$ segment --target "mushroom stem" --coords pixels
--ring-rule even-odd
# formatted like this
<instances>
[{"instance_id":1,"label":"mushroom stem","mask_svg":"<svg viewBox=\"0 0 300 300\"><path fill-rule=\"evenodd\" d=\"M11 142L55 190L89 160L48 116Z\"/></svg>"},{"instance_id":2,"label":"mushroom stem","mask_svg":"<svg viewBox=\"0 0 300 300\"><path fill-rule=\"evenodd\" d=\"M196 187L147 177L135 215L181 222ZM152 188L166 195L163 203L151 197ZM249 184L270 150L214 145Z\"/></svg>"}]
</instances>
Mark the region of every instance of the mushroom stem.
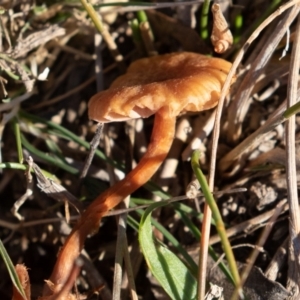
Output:
<instances>
[{"instance_id":1,"label":"mushroom stem","mask_svg":"<svg viewBox=\"0 0 300 300\"><path fill-rule=\"evenodd\" d=\"M166 157L172 144L175 132L176 118L170 114L166 107L162 107L155 115L154 124L150 143L146 152L137 166L122 180L118 182L97 197L90 205L82 215L80 219L71 232L66 241L58 256L54 269L50 278L50 282L54 284L51 289L46 286L44 292L45 296L58 293L67 279L76 259L79 255L84 245L86 237L97 230L102 217L111 209L120 203L125 198L147 182L158 169Z\"/></svg>"}]
</instances>

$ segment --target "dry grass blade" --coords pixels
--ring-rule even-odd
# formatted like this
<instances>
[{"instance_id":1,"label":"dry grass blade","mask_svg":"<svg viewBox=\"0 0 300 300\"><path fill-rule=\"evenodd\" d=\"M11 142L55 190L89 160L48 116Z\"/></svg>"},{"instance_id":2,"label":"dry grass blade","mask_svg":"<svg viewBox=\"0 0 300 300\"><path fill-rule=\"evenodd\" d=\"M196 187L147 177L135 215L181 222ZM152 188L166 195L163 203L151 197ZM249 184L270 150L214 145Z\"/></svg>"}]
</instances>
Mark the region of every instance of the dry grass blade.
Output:
<instances>
[{"instance_id":1,"label":"dry grass blade","mask_svg":"<svg viewBox=\"0 0 300 300\"><path fill-rule=\"evenodd\" d=\"M239 87L238 91L236 93L234 101L231 104L229 108L229 113L230 117L228 121L228 139L234 142L238 140L241 134L242 130L242 123L248 111L250 104L249 98L257 79L260 75L264 69L274 51L284 35L299 12L298 6L295 6L286 13L278 23L269 38L265 43L267 46L263 48L256 58L251 64L250 70L247 73ZM250 46L246 43L247 47Z\"/></svg>"},{"instance_id":2,"label":"dry grass blade","mask_svg":"<svg viewBox=\"0 0 300 300\"><path fill-rule=\"evenodd\" d=\"M255 217L242 223L237 224L237 225L227 229L226 233L229 238L232 237L236 236L240 233L242 232L249 233L262 227L263 226L265 226L265 222L269 222L269 221L274 214L276 209L275 208ZM210 238L210 245L216 244L216 243L220 242L220 237L217 235L215 235ZM285 205L282 209L282 213L287 211L288 209L288 205Z\"/></svg>"},{"instance_id":3,"label":"dry grass blade","mask_svg":"<svg viewBox=\"0 0 300 300\"><path fill-rule=\"evenodd\" d=\"M60 27L57 25L53 25L31 34L25 38L20 37L12 52L8 54L13 58L16 59L25 55L30 51L35 48L43 44L47 43L47 42L60 36L63 36L66 32L65 28Z\"/></svg>"},{"instance_id":4,"label":"dry grass blade","mask_svg":"<svg viewBox=\"0 0 300 300\"><path fill-rule=\"evenodd\" d=\"M294 20L300 10L296 4L300 1L293 1L281 7L259 26L249 38L239 52L236 58L224 84L217 109L216 116L213 138L212 152L209 173L209 186L212 191L214 187L214 183L216 164L216 156L219 137L220 129L220 121L225 97L229 89L231 81L242 59L244 54L247 50L250 45L264 28L279 15L280 15L286 10L292 7L286 17L287 21L286 21L288 25ZM209 205L205 205L203 222L202 231L202 235L200 247L199 268L199 285L198 298L203 300L205 293L206 268L207 262L207 252L209 240L210 230L211 216L211 212L208 206ZM286 31L287 27L283 33L282 34Z\"/></svg>"},{"instance_id":5,"label":"dry grass blade","mask_svg":"<svg viewBox=\"0 0 300 300\"><path fill-rule=\"evenodd\" d=\"M263 247L269 235L274 224L279 216L282 212L286 203L286 200L282 200L277 206L274 212L267 225L264 229L260 237L258 242L256 244L254 249L249 257L247 266L244 269L241 276L241 281L240 286L242 287L245 283L250 272L254 265L255 261L257 258L259 253L259 249ZM234 293L231 299L235 300L239 299L238 288L236 288Z\"/></svg>"},{"instance_id":6,"label":"dry grass blade","mask_svg":"<svg viewBox=\"0 0 300 300\"><path fill-rule=\"evenodd\" d=\"M289 262L288 281L287 285L289 290L293 291L293 295L289 299L298 299L300 296L300 221L300 214L298 198L297 176L296 165L295 136L295 131L296 127L295 120L295 116L291 116L286 123L286 152L287 156L286 173L288 200L290 208L290 221L289 232L290 236L289 255ZM297 100L297 91L299 79L300 57L299 58L300 48L300 17L298 17L295 40L294 43L291 58L291 63L287 95L287 104L288 108L295 104ZM297 5L298 11L300 10L300 5Z\"/></svg>"},{"instance_id":7,"label":"dry grass blade","mask_svg":"<svg viewBox=\"0 0 300 300\"><path fill-rule=\"evenodd\" d=\"M123 270L123 258L126 263L125 266L128 274L132 274L132 268L130 259L128 259L129 255L128 250L128 245L126 233L126 229L127 213L126 213L119 216L118 221L118 233L116 247L116 251L114 271L113 290L113 295L112 299L117 300L121 299L122 278ZM130 280L129 282L132 299L137 299L136 289L135 284L131 276L127 276ZM127 207L129 202L129 201L129 197L123 201ZM127 259L124 258L127 257Z\"/></svg>"},{"instance_id":8,"label":"dry grass blade","mask_svg":"<svg viewBox=\"0 0 300 300\"><path fill-rule=\"evenodd\" d=\"M284 101L269 118L265 123L243 141L239 143L237 147L233 149L222 158L219 163L219 167L222 171L226 171L230 167L233 162L237 162L242 157L259 145L259 144L264 138L266 134L275 128L280 124L286 120L283 116L283 114L286 109L286 101ZM240 165L238 167L236 171L240 170ZM300 98L300 90L298 95Z\"/></svg>"}]
</instances>

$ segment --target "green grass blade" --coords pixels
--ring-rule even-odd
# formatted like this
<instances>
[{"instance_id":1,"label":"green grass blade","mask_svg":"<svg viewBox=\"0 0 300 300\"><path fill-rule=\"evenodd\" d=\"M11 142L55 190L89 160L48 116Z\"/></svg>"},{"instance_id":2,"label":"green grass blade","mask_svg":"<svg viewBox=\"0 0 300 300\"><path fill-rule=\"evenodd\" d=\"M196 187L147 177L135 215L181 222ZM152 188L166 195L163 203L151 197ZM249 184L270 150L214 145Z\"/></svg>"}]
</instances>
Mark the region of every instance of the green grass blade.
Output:
<instances>
[{"instance_id":1,"label":"green grass blade","mask_svg":"<svg viewBox=\"0 0 300 300\"><path fill-rule=\"evenodd\" d=\"M12 122L13 128L15 134L17 149L19 163L21 163L22 164L24 159L23 156L22 144L21 139L20 126L17 118L13 118Z\"/></svg>"},{"instance_id":2,"label":"green grass blade","mask_svg":"<svg viewBox=\"0 0 300 300\"><path fill-rule=\"evenodd\" d=\"M50 163L55 166L60 168L70 173L75 175L79 173L79 170L61 161L57 158L50 156L39 150L31 144L29 142L22 133L21 135L21 140L23 145L28 151L37 156Z\"/></svg>"},{"instance_id":3,"label":"green grass blade","mask_svg":"<svg viewBox=\"0 0 300 300\"><path fill-rule=\"evenodd\" d=\"M5 264L12 282L15 287L22 296L25 300L26 299L26 295L24 290L21 284L18 276L16 272L13 264L3 244L1 240L0 241L0 254Z\"/></svg>"},{"instance_id":4,"label":"green grass blade","mask_svg":"<svg viewBox=\"0 0 300 300\"><path fill-rule=\"evenodd\" d=\"M213 219L215 220L217 230L221 240L223 249L225 253L229 266L235 285L239 286L240 282L240 278L237 266L231 246L226 234L225 226L223 222L221 214L210 190L205 177L200 168L199 157L200 159L200 152L201 151L197 150L193 152L191 162L194 173L200 184L203 192L205 196L206 201L210 208L212 212Z\"/></svg>"},{"instance_id":5,"label":"green grass blade","mask_svg":"<svg viewBox=\"0 0 300 300\"><path fill-rule=\"evenodd\" d=\"M86 141L82 139L67 129L51 121L49 121L40 117L27 113L23 111L20 111L19 114L20 117L28 120L32 122L34 122L41 123L46 125L50 128L55 130L56 131L56 135L58 135L68 140L74 141L76 143L82 146L86 149L90 149L90 144ZM96 156L114 166L122 170L123 170L121 166L117 163L111 159L106 156L103 152L97 149L95 155L96 153Z\"/></svg>"},{"instance_id":6,"label":"green grass blade","mask_svg":"<svg viewBox=\"0 0 300 300\"><path fill-rule=\"evenodd\" d=\"M203 40L208 40L209 36L208 27L208 20L210 4L210 0L204 0L203 4L202 5L201 15L200 24L200 35Z\"/></svg>"}]
</instances>

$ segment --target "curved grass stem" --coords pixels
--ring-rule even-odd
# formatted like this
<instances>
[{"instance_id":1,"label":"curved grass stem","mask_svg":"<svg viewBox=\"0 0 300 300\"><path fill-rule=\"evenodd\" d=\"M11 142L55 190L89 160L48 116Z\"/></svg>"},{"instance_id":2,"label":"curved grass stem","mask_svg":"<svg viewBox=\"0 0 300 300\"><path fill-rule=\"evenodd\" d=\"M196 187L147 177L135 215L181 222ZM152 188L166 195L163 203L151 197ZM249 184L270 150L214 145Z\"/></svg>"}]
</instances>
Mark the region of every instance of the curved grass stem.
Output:
<instances>
[{"instance_id":1,"label":"curved grass stem","mask_svg":"<svg viewBox=\"0 0 300 300\"><path fill-rule=\"evenodd\" d=\"M200 184L205 197L207 203L211 209L213 218L215 222L216 228L220 237L223 249L225 253L233 279L235 286L239 286L240 282L240 278L237 266L231 246L226 234L225 226L221 215L215 200L210 190L207 182L205 177L200 168L199 160L200 156L200 151L197 150L193 152L191 162L194 173Z\"/></svg>"}]
</instances>

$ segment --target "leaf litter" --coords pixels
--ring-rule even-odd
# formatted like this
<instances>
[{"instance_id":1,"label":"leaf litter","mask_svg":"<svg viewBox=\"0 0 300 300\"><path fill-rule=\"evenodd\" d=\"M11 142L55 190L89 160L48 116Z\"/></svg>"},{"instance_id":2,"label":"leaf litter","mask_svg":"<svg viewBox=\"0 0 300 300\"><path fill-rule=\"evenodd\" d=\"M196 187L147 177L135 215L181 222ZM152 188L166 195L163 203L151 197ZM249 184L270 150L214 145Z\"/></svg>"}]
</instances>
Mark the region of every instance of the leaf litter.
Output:
<instances>
[{"instance_id":1,"label":"leaf litter","mask_svg":"<svg viewBox=\"0 0 300 300\"><path fill-rule=\"evenodd\" d=\"M295 41L296 26L282 10L277 13L277 18L252 40L250 47L242 48L243 44L255 29L248 25L260 21L260 11L267 11L274 1L236 1L232 7L228 1L223 1L221 8L233 33L234 41L231 49L221 56L233 62L240 50L244 48L242 60L238 65L237 84L231 89L230 100L224 107L220 124L221 135L218 143L217 164L217 174L214 186L219 191L241 187L247 188L247 192L220 196L218 200L233 245L256 244L263 229L262 224L268 224L278 202L288 198L286 179L285 157L287 148L282 123L287 121L282 115L286 107L287 88L292 79L287 76L291 62L291 49ZM95 28L80 3L46 4L33 5L29 2L3 2L4 12L1 16L1 53L0 57L3 115L13 109L28 112L47 120L52 120L88 143L92 138L97 125L87 119L87 101L96 91L95 79L102 78L102 87L107 88L123 69L102 40L95 54ZM71 224L65 224L63 206L40 191L36 181L26 203L21 207L19 212L23 218L24 229L11 214L10 207L25 193L27 182L23 171L8 168L7 162L19 162L15 136L8 120L5 125L1 143L2 161L2 171L0 183L1 201L1 225L0 236L14 264L23 263L29 270L31 284L38 287L32 290L32 298L42 296L43 280L48 279L61 243L69 230L63 231L62 226L72 227L72 221L79 213L70 206ZM37 167L56 176L66 192L74 195L86 205L101 191L108 187L107 175L100 175L95 170L107 172L109 160L105 161L98 156L94 159L85 179L80 180L78 175L88 154L87 149L73 139L67 132L52 128L36 120L17 113L22 132L33 147L30 152ZM173 5L169 2L162 10L158 5L146 15L154 35L153 48L160 54L185 50L209 54L213 54L213 47L209 40L201 40L199 30L202 3L192 2ZM255 299L285 299L287 290L295 293L291 298L297 299L297 290L291 287L292 277L287 256L282 255L279 263L276 259L281 246L288 250L284 228L289 226L287 204L271 231L255 264L261 271L254 269L245 285L250 285ZM106 218L101 226L98 234L90 238L85 248L88 261L83 267L86 273L79 274L78 291L90 295L96 290L101 299L110 299L111 295L116 236L117 229L113 218ZM198 127L197 118L209 119L207 113L178 118L178 124L185 118L184 127L178 135L185 134L180 143L174 143L171 158L175 161L175 172L161 179L159 173L153 180L170 192L173 197L184 195L187 186L193 179L188 157L192 150L200 147L203 151L202 166L204 172L208 174L212 143L211 128L204 135ZM120 178L139 160L139 156L149 137L152 120L143 120L140 133L139 123L132 124L135 134L143 137L136 138L133 145L129 142L124 125L113 123L104 132L107 138L100 139L100 149L105 149L105 141L110 144L113 169L107 173ZM148 52L143 46L139 52L134 42L128 22L134 18L137 7L112 7L105 11L100 6L96 8L102 14L105 26L123 57L122 65L125 65ZM137 293L142 299L162 299L164 294L150 276L140 276L145 268L137 241L136 231L129 227L127 231L127 243L134 258L133 275L136 279ZM198 241L174 211L174 206L166 206L155 216L177 239L187 249L194 248L197 256L199 252ZM242 246L233 249L240 264L246 263L251 251ZM261 287L264 281L257 272L263 271L271 279L270 288L274 294L263 294ZM133 195L132 201L140 199L149 200L154 199L152 193L142 189ZM45 229L38 233L39 222L34 221L51 218L57 222L49 222ZM12 292L2 287L0 291L1 299L11 299ZM202 225L199 218L194 213L191 218L198 228ZM4 286L10 283L7 273L2 270ZM208 274L209 281L221 286L214 275ZM244 19L242 27L238 28L235 22L238 17ZM130 212L130 218L139 222L138 213ZM78 171L73 173L59 166L68 166ZM184 203L196 211L194 201ZM125 277L121 285L128 287L129 280ZM279 32L275 29L285 22L285 27ZM269 271L275 263L277 267L275 274ZM109 11L113 11L113 17L106 21ZM291 33L288 42L285 37L288 29ZM300 129L296 118L296 137ZM48 240L45 236L51 232L53 239ZM224 283L225 295L230 288ZM201 140L195 142L195 131ZM298 154L299 144L296 139L295 147ZM216 249L221 255L222 249L216 244ZM39 154L32 149L39 149L45 156ZM283 55L287 43L291 46ZM200 201L199 207L202 211L204 203ZM127 294L123 293L120 299L126 299ZM212 226L212 240L216 230ZM170 243L158 235L166 245ZM33 221L36 226L25 226ZM296 10L296 1L290 5ZM42 73L49 68L48 76ZM289 178L298 182L298 172L296 178ZM185 148L185 152L183 161L181 155ZM212 30L211 18L208 27Z\"/></svg>"}]
</instances>

